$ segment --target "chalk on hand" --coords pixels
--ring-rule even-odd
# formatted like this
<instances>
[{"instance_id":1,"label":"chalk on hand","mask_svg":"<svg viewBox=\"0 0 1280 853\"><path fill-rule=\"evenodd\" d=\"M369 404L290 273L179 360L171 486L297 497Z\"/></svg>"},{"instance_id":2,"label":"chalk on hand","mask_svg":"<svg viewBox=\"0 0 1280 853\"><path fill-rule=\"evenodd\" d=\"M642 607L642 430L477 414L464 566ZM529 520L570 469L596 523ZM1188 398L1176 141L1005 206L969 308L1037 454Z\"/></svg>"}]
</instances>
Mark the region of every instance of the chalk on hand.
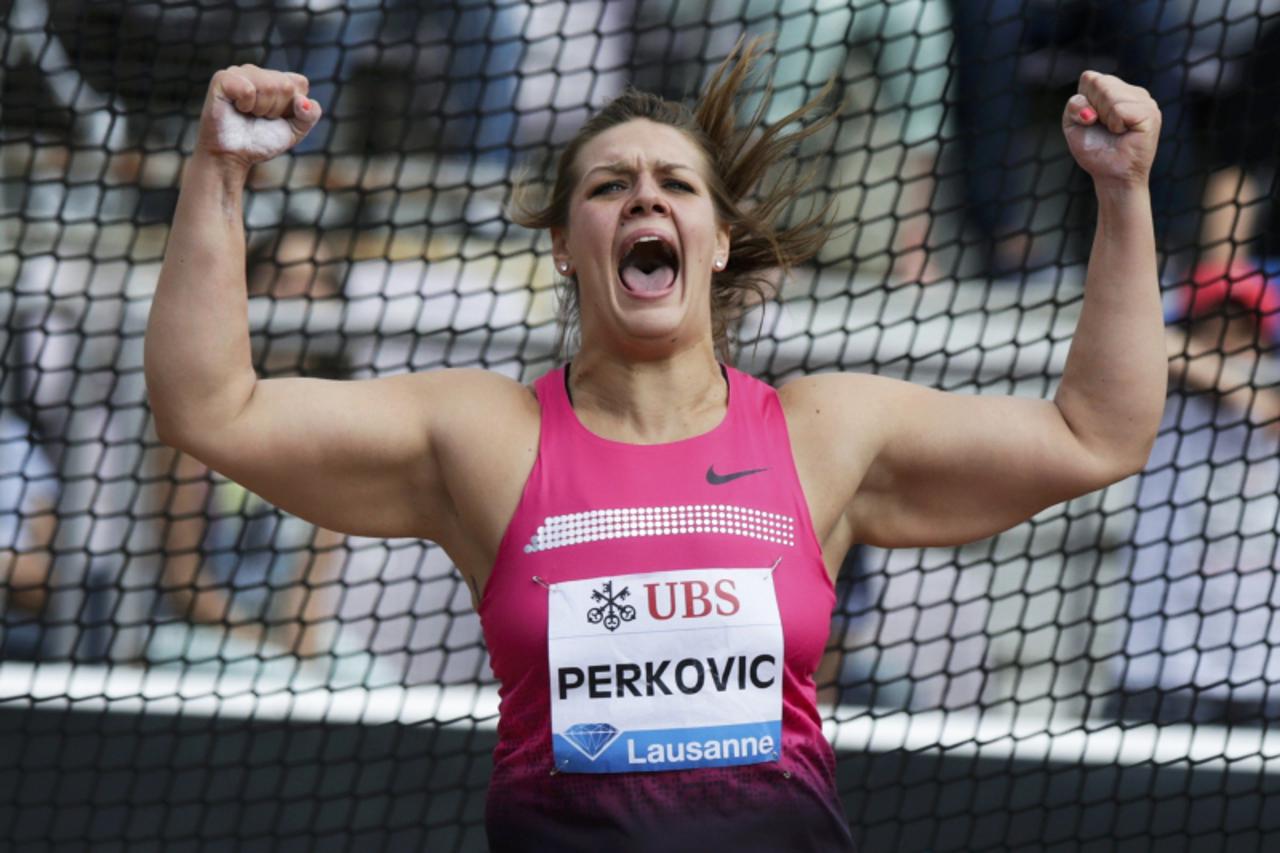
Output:
<instances>
[{"instance_id":1,"label":"chalk on hand","mask_svg":"<svg viewBox=\"0 0 1280 853\"><path fill-rule=\"evenodd\" d=\"M1117 143L1118 135L1111 132L1101 125L1088 125L1083 128L1082 144L1085 151L1092 151L1107 148L1114 148Z\"/></svg>"}]
</instances>

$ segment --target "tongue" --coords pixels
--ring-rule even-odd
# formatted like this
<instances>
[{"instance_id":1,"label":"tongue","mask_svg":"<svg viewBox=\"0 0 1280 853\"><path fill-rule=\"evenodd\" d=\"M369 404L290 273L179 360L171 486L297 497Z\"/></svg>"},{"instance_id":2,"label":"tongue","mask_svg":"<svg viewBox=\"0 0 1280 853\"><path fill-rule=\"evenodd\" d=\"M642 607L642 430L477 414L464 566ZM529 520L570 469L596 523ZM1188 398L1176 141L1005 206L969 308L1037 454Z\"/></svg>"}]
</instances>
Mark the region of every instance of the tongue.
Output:
<instances>
[{"instance_id":1,"label":"tongue","mask_svg":"<svg viewBox=\"0 0 1280 853\"><path fill-rule=\"evenodd\" d=\"M664 291L672 285L675 275L674 269L666 265L661 265L649 272L645 272L639 267L635 265L626 265L621 270L621 278L627 289L633 292L646 293L652 293Z\"/></svg>"}]
</instances>

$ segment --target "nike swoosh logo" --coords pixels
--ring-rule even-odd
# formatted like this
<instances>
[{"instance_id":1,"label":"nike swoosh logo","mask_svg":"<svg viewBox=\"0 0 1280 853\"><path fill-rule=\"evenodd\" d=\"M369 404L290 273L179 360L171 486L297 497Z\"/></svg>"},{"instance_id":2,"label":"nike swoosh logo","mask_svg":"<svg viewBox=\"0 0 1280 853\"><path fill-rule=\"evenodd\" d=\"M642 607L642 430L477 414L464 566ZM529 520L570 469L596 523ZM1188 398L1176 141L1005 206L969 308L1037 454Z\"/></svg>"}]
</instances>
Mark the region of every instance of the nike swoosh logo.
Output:
<instances>
[{"instance_id":1,"label":"nike swoosh logo","mask_svg":"<svg viewBox=\"0 0 1280 853\"><path fill-rule=\"evenodd\" d=\"M767 468L760 468L744 470L721 475L714 472L714 465L710 465L706 473L706 479L709 484L714 485L722 485L743 477L767 471Z\"/></svg>"}]
</instances>

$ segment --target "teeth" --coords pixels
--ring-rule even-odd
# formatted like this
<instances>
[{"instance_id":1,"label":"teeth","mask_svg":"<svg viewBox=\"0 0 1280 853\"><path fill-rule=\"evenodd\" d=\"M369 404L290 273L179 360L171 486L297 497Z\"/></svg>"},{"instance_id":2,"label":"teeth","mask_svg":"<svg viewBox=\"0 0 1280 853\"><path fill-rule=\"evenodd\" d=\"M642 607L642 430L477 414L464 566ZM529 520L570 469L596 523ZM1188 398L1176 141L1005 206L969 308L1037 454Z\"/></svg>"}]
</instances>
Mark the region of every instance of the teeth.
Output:
<instances>
[{"instance_id":1,"label":"teeth","mask_svg":"<svg viewBox=\"0 0 1280 853\"><path fill-rule=\"evenodd\" d=\"M628 252L637 246L642 244L655 243L661 243L663 242L661 238L655 235L646 235L637 239L630 244L627 249Z\"/></svg>"},{"instance_id":2,"label":"teeth","mask_svg":"<svg viewBox=\"0 0 1280 853\"><path fill-rule=\"evenodd\" d=\"M658 245L664 247L670 252L674 254L674 249L666 239L658 235L644 235L626 243L624 249L624 254L629 252L642 245Z\"/></svg>"}]
</instances>

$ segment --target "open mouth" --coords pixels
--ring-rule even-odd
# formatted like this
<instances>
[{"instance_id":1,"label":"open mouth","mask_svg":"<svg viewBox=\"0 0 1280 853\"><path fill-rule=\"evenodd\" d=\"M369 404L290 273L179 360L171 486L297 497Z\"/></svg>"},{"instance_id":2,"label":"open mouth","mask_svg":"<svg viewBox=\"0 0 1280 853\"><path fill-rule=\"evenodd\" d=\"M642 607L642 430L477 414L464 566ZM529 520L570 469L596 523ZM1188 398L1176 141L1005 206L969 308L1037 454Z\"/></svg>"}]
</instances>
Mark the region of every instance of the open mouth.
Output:
<instances>
[{"instance_id":1,"label":"open mouth","mask_svg":"<svg viewBox=\"0 0 1280 853\"><path fill-rule=\"evenodd\" d=\"M625 251L618 267L619 276L626 290L638 294L655 294L664 292L672 286L679 269L679 258L673 247L662 237L655 235L644 235L635 240Z\"/></svg>"}]
</instances>

